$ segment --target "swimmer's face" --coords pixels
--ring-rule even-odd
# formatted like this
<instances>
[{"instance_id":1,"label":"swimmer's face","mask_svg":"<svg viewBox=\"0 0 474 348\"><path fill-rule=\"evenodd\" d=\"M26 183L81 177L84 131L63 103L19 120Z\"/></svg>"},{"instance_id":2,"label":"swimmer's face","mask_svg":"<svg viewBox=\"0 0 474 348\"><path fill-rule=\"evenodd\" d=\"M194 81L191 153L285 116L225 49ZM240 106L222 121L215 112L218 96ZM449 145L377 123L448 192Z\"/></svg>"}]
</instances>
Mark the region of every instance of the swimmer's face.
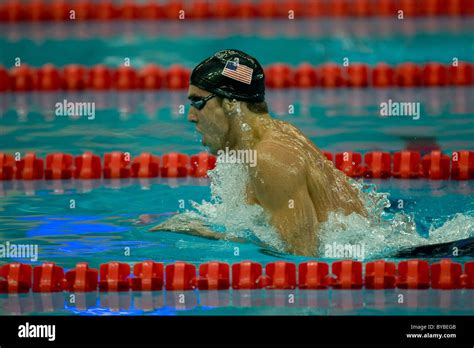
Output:
<instances>
[{"instance_id":1,"label":"swimmer's face","mask_svg":"<svg viewBox=\"0 0 474 348\"><path fill-rule=\"evenodd\" d=\"M209 99L201 110L199 110L191 105L188 116L188 121L196 123L196 129L202 136L202 142L204 146L207 146L212 154L217 154L218 149L224 149L227 139L230 127L229 119L226 114L218 98L214 97ZM212 93L204 90L192 85L190 85L188 92L188 98L199 97L207 97L213 94Z\"/></svg>"}]
</instances>

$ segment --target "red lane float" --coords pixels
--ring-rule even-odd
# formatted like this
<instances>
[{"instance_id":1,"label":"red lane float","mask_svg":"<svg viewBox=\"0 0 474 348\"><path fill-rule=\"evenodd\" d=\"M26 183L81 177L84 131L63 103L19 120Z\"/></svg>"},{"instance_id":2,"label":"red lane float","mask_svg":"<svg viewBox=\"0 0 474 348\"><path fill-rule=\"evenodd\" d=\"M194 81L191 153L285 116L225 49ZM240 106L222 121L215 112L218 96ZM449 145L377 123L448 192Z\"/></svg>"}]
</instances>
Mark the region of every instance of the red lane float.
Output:
<instances>
[{"instance_id":1,"label":"red lane float","mask_svg":"<svg viewBox=\"0 0 474 348\"><path fill-rule=\"evenodd\" d=\"M164 264L151 261L145 261L140 263L135 264L133 270L134 278L131 278L130 281L132 290L137 291L153 291L162 290L164 282Z\"/></svg>"},{"instance_id":2,"label":"red lane float","mask_svg":"<svg viewBox=\"0 0 474 348\"><path fill-rule=\"evenodd\" d=\"M55 21L63 21L69 19L69 6L67 6L66 1L62 0L53 0L49 5L47 9L48 10L50 11L50 18Z\"/></svg>"},{"instance_id":3,"label":"red lane float","mask_svg":"<svg viewBox=\"0 0 474 348\"><path fill-rule=\"evenodd\" d=\"M244 261L237 264L232 265L232 289L258 289L263 287L262 280L262 265L258 263L250 261Z\"/></svg>"},{"instance_id":4,"label":"red lane float","mask_svg":"<svg viewBox=\"0 0 474 348\"><path fill-rule=\"evenodd\" d=\"M296 265L292 263L281 261L276 261L278 262L268 263L265 268L266 278L266 282L265 287L269 289L292 289L296 288L297 284L296 277Z\"/></svg>"},{"instance_id":5,"label":"red lane float","mask_svg":"<svg viewBox=\"0 0 474 348\"><path fill-rule=\"evenodd\" d=\"M422 14L420 5L418 2L411 0L399 0L399 9L403 11L404 16L412 17L415 16Z\"/></svg>"},{"instance_id":6,"label":"red lane float","mask_svg":"<svg viewBox=\"0 0 474 348\"><path fill-rule=\"evenodd\" d=\"M134 20L138 19L142 17L141 10L141 9L138 3L137 3L133 0L124 0L121 7L118 8L118 17L127 20Z\"/></svg>"},{"instance_id":7,"label":"red lane float","mask_svg":"<svg viewBox=\"0 0 474 348\"><path fill-rule=\"evenodd\" d=\"M88 78L87 80L88 84L88 88L96 90L109 90L112 86L112 70L104 65L96 65L89 70Z\"/></svg>"},{"instance_id":8,"label":"red lane float","mask_svg":"<svg viewBox=\"0 0 474 348\"><path fill-rule=\"evenodd\" d=\"M220 19L227 18L231 18L235 17L236 13L236 5L230 0L220 0L212 5L210 9L210 17L218 18Z\"/></svg>"},{"instance_id":9,"label":"red lane float","mask_svg":"<svg viewBox=\"0 0 474 348\"><path fill-rule=\"evenodd\" d=\"M115 89L120 90L130 90L138 88L139 84L138 75L136 71L132 67L126 66L121 66L115 71L113 75L114 85Z\"/></svg>"},{"instance_id":10,"label":"red lane float","mask_svg":"<svg viewBox=\"0 0 474 348\"><path fill-rule=\"evenodd\" d=\"M323 151L323 155L327 158L326 159L332 162L333 161L333 157L332 153L331 153L327 151Z\"/></svg>"},{"instance_id":11,"label":"red lane float","mask_svg":"<svg viewBox=\"0 0 474 348\"><path fill-rule=\"evenodd\" d=\"M439 63L429 63L424 66L422 72L422 85L427 86L444 86L448 84L448 79L447 70L446 66Z\"/></svg>"},{"instance_id":12,"label":"red lane float","mask_svg":"<svg viewBox=\"0 0 474 348\"><path fill-rule=\"evenodd\" d=\"M46 167L44 173L45 179L50 180L68 179L72 178L73 172L73 156L69 154L57 153L48 154L46 158Z\"/></svg>"},{"instance_id":13,"label":"red lane float","mask_svg":"<svg viewBox=\"0 0 474 348\"><path fill-rule=\"evenodd\" d=\"M474 151L463 150L461 151L453 152L452 157L452 164L451 175L452 179L461 180L470 180L474 178Z\"/></svg>"},{"instance_id":14,"label":"red lane float","mask_svg":"<svg viewBox=\"0 0 474 348\"><path fill-rule=\"evenodd\" d=\"M72 292L91 292L97 290L98 282L98 270L89 268L88 264L84 262L79 262L81 263L77 263L76 268L69 270L65 275L65 290Z\"/></svg>"},{"instance_id":15,"label":"red lane float","mask_svg":"<svg viewBox=\"0 0 474 348\"><path fill-rule=\"evenodd\" d=\"M274 64L267 67L265 72L266 74L266 80L265 82L267 87L272 88L288 88L292 87L294 79L293 72L292 68L286 64Z\"/></svg>"},{"instance_id":16,"label":"red lane float","mask_svg":"<svg viewBox=\"0 0 474 348\"><path fill-rule=\"evenodd\" d=\"M25 8L23 4L22 4L20 0L11 0L1 4L0 5L0 10L1 16L0 14L0 19L13 22L25 20L26 19Z\"/></svg>"},{"instance_id":17,"label":"red lane float","mask_svg":"<svg viewBox=\"0 0 474 348\"><path fill-rule=\"evenodd\" d=\"M159 176L160 162L160 158L149 153L143 153L139 156L134 158L131 168L131 176L141 178L150 178Z\"/></svg>"},{"instance_id":18,"label":"red lane float","mask_svg":"<svg viewBox=\"0 0 474 348\"><path fill-rule=\"evenodd\" d=\"M335 164L336 168L340 170L350 177L357 177L362 176L364 172L364 168L361 166L362 158L361 154L348 151L349 152L337 153L336 158Z\"/></svg>"},{"instance_id":19,"label":"red lane float","mask_svg":"<svg viewBox=\"0 0 474 348\"><path fill-rule=\"evenodd\" d=\"M202 152L198 154L193 156L192 155L190 160L191 164L190 175L196 177L207 177L207 171L215 168L216 164L216 157L209 154L210 153Z\"/></svg>"},{"instance_id":20,"label":"red lane float","mask_svg":"<svg viewBox=\"0 0 474 348\"><path fill-rule=\"evenodd\" d=\"M330 88L341 87L345 85L346 83L342 73L342 68L338 64L332 63L327 63L320 66L318 70L318 74L320 78L319 83L322 87Z\"/></svg>"},{"instance_id":21,"label":"red lane float","mask_svg":"<svg viewBox=\"0 0 474 348\"><path fill-rule=\"evenodd\" d=\"M448 179L450 175L450 160L449 156L441 154L441 151L432 151L431 153L424 156L422 162L423 175L428 178L436 180L443 179Z\"/></svg>"},{"instance_id":22,"label":"red lane float","mask_svg":"<svg viewBox=\"0 0 474 348\"><path fill-rule=\"evenodd\" d=\"M411 178L417 178L422 175L421 164L421 158L420 153L414 151L410 151L406 151L396 152L393 157L393 168L392 175L397 178L404 178L402 179Z\"/></svg>"},{"instance_id":23,"label":"red lane float","mask_svg":"<svg viewBox=\"0 0 474 348\"><path fill-rule=\"evenodd\" d=\"M178 19L179 17L180 11L184 10L184 5L183 1L179 0L169 0L166 4L166 6L163 6L162 9L164 16L164 18L169 19Z\"/></svg>"},{"instance_id":24,"label":"red lane float","mask_svg":"<svg viewBox=\"0 0 474 348\"><path fill-rule=\"evenodd\" d=\"M190 74L190 70L180 65L173 65L166 71L165 76L165 84L168 89L173 90L180 90L188 88L189 84Z\"/></svg>"},{"instance_id":25,"label":"red lane float","mask_svg":"<svg viewBox=\"0 0 474 348\"><path fill-rule=\"evenodd\" d=\"M38 90L45 91L54 91L62 89L62 78L60 75L60 71L53 64L47 64L37 70L36 81L36 86Z\"/></svg>"},{"instance_id":26,"label":"red lane float","mask_svg":"<svg viewBox=\"0 0 474 348\"><path fill-rule=\"evenodd\" d=\"M462 265L459 263L455 263L448 259L444 259L439 262L431 265L431 287L435 289L458 289L462 287L461 283Z\"/></svg>"},{"instance_id":27,"label":"red lane float","mask_svg":"<svg viewBox=\"0 0 474 348\"><path fill-rule=\"evenodd\" d=\"M395 82L397 86L404 87L416 87L421 85L421 67L413 63L403 63L398 65L395 69Z\"/></svg>"},{"instance_id":28,"label":"red lane float","mask_svg":"<svg viewBox=\"0 0 474 348\"><path fill-rule=\"evenodd\" d=\"M347 87L368 87L369 83L369 68L367 64L357 63L353 63L347 67L346 71Z\"/></svg>"},{"instance_id":29,"label":"red lane float","mask_svg":"<svg viewBox=\"0 0 474 348\"><path fill-rule=\"evenodd\" d=\"M349 5L345 0L333 0L330 5L327 5L327 12L330 16L339 17L345 16L349 15L350 10Z\"/></svg>"},{"instance_id":30,"label":"red lane float","mask_svg":"<svg viewBox=\"0 0 474 348\"><path fill-rule=\"evenodd\" d=\"M283 15L283 11L281 10L283 6L278 6L283 4L279 3L278 3L273 0L261 0L256 6L257 13L257 17L270 18L275 18L282 17Z\"/></svg>"},{"instance_id":31,"label":"red lane float","mask_svg":"<svg viewBox=\"0 0 474 348\"><path fill-rule=\"evenodd\" d=\"M129 280L130 272L130 267L127 263L115 262L108 262L110 263L100 265L100 272L99 291L109 291L113 292L128 291L130 288Z\"/></svg>"},{"instance_id":32,"label":"red lane float","mask_svg":"<svg viewBox=\"0 0 474 348\"><path fill-rule=\"evenodd\" d=\"M157 65L150 64L142 68L139 72L138 81L140 89L149 90L157 90L162 88L165 76L165 70Z\"/></svg>"},{"instance_id":33,"label":"red lane float","mask_svg":"<svg viewBox=\"0 0 474 348\"><path fill-rule=\"evenodd\" d=\"M10 79L8 71L4 67L0 65L0 92L4 92L10 89Z\"/></svg>"},{"instance_id":34,"label":"red lane float","mask_svg":"<svg viewBox=\"0 0 474 348\"><path fill-rule=\"evenodd\" d=\"M235 11L236 17L241 18L253 18L257 17L258 13L258 11L255 4L254 4L252 0L240 0L236 5L236 9Z\"/></svg>"},{"instance_id":35,"label":"red lane float","mask_svg":"<svg viewBox=\"0 0 474 348\"><path fill-rule=\"evenodd\" d=\"M94 10L92 5L90 1L88 0L76 0L73 6L71 7L75 10L76 14L76 19L79 20L84 20L93 19L94 17Z\"/></svg>"},{"instance_id":36,"label":"red lane float","mask_svg":"<svg viewBox=\"0 0 474 348\"><path fill-rule=\"evenodd\" d=\"M192 290L195 288L196 278L196 267L192 264L187 263L183 262L175 262L177 263L166 266L166 290Z\"/></svg>"},{"instance_id":37,"label":"red lane float","mask_svg":"<svg viewBox=\"0 0 474 348\"><path fill-rule=\"evenodd\" d=\"M313 1L305 3L305 11L303 11L303 15L306 17L315 17L326 16L330 15L328 13L326 4L322 1Z\"/></svg>"},{"instance_id":38,"label":"red lane float","mask_svg":"<svg viewBox=\"0 0 474 348\"><path fill-rule=\"evenodd\" d=\"M391 154L387 152L374 151L376 152L369 152L364 155L364 161L366 165L364 176L368 178L387 178L391 176Z\"/></svg>"},{"instance_id":39,"label":"red lane float","mask_svg":"<svg viewBox=\"0 0 474 348\"><path fill-rule=\"evenodd\" d=\"M377 260L379 261L370 262L366 264L365 282L365 287L368 289L392 289L396 287L396 264L393 262L387 262L383 260Z\"/></svg>"},{"instance_id":40,"label":"red lane float","mask_svg":"<svg viewBox=\"0 0 474 348\"><path fill-rule=\"evenodd\" d=\"M184 10L189 13L190 18L195 19L206 19L210 18L211 14L211 9L212 5L207 2L209 1L203 0L196 0L191 2L188 7Z\"/></svg>"},{"instance_id":41,"label":"red lane float","mask_svg":"<svg viewBox=\"0 0 474 348\"><path fill-rule=\"evenodd\" d=\"M119 10L112 1L113 0L101 0L96 6L96 11L94 11L94 18L100 20L112 20L118 18L119 13L120 11Z\"/></svg>"},{"instance_id":42,"label":"red lane float","mask_svg":"<svg viewBox=\"0 0 474 348\"><path fill-rule=\"evenodd\" d=\"M63 69L63 75L62 73L63 79L63 90L82 90L86 87L87 83L86 76L86 69L84 66L77 64L66 65Z\"/></svg>"},{"instance_id":43,"label":"red lane float","mask_svg":"<svg viewBox=\"0 0 474 348\"><path fill-rule=\"evenodd\" d=\"M142 18L146 20L152 20L161 19L165 17L161 4L158 3L153 1L146 1L141 8L141 12L140 13Z\"/></svg>"},{"instance_id":44,"label":"red lane float","mask_svg":"<svg viewBox=\"0 0 474 348\"><path fill-rule=\"evenodd\" d=\"M8 154L0 153L0 180L9 180L13 179L15 168L15 161L13 156Z\"/></svg>"},{"instance_id":45,"label":"red lane float","mask_svg":"<svg viewBox=\"0 0 474 348\"><path fill-rule=\"evenodd\" d=\"M36 158L36 155L33 153L26 153L24 158L16 162L16 179L29 180L42 179L44 174L44 164L43 159Z\"/></svg>"},{"instance_id":46,"label":"red lane float","mask_svg":"<svg viewBox=\"0 0 474 348\"><path fill-rule=\"evenodd\" d=\"M186 177L189 173L189 157L186 155L178 153L170 153L162 156L162 160L161 175L163 177Z\"/></svg>"},{"instance_id":47,"label":"red lane float","mask_svg":"<svg viewBox=\"0 0 474 348\"><path fill-rule=\"evenodd\" d=\"M474 289L474 261L469 261L464 264L464 268L465 272L461 277L461 281L464 288L470 289Z\"/></svg>"},{"instance_id":48,"label":"red lane float","mask_svg":"<svg viewBox=\"0 0 474 348\"><path fill-rule=\"evenodd\" d=\"M102 175L101 174L102 170L101 161L100 157L89 152L85 152L83 155L75 157L74 161L75 165L74 178L79 179L100 179Z\"/></svg>"},{"instance_id":49,"label":"red lane float","mask_svg":"<svg viewBox=\"0 0 474 348\"><path fill-rule=\"evenodd\" d=\"M397 287L403 289L425 289L429 288L430 282L429 266L428 262L419 260L411 260L407 261L403 261L398 264L398 272Z\"/></svg>"},{"instance_id":50,"label":"red lane float","mask_svg":"<svg viewBox=\"0 0 474 348\"><path fill-rule=\"evenodd\" d=\"M199 278L197 282L197 286L199 290L224 290L229 289L230 285L230 268L227 263L217 262L210 262L199 265Z\"/></svg>"},{"instance_id":51,"label":"red lane float","mask_svg":"<svg viewBox=\"0 0 474 348\"><path fill-rule=\"evenodd\" d=\"M392 0L379 0L373 5L374 7L374 13L378 15L379 16L394 16L397 14L396 7L396 3Z\"/></svg>"},{"instance_id":52,"label":"red lane float","mask_svg":"<svg viewBox=\"0 0 474 348\"><path fill-rule=\"evenodd\" d=\"M31 91L35 89L34 78L34 70L24 63L23 65L13 68L10 73L10 86L13 91L18 92Z\"/></svg>"},{"instance_id":53,"label":"red lane float","mask_svg":"<svg viewBox=\"0 0 474 348\"><path fill-rule=\"evenodd\" d=\"M116 151L116 152L109 153L104 155L103 177L107 179L116 179L129 178L131 170L130 169L130 154L126 153Z\"/></svg>"},{"instance_id":54,"label":"red lane float","mask_svg":"<svg viewBox=\"0 0 474 348\"><path fill-rule=\"evenodd\" d=\"M0 266L0 293L25 293L30 291L32 284L32 266L24 264L17 263L5 264L7 265Z\"/></svg>"},{"instance_id":55,"label":"red lane float","mask_svg":"<svg viewBox=\"0 0 474 348\"><path fill-rule=\"evenodd\" d=\"M372 85L377 88L390 87L394 85L394 79L395 73L393 67L387 64L383 63L378 63L372 70Z\"/></svg>"},{"instance_id":56,"label":"red lane float","mask_svg":"<svg viewBox=\"0 0 474 348\"><path fill-rule=\"evenodd\" d=\"M363 284L362 271L362 263L358 261L346 260L340 261L333 262L332 267L332 273L336 276L329 279L329 285L335 289L358 289L362 288Z\"/></svg>"},{"instance_id":57,"label":"red lane float","mask_svg":"<svg viewBox=\"0 0 474 348\"><path fill-rule=\"evenodd\" d=\"M299 264L298 270L299 278L299 289L326 289L328 286L328 281L329 267L327 263L314 261L310 261Z\"/></svg>"},{"instance_id":58,"label":"red lane float","mask_svg":"<svg viewBox=\"0 0 474 348\"><path fill-rule=\"evenodd\" d=\"M294 72L294 80L293 85L299 88L312 88L318 86L318 76L316 68L311 65L307 63L303 63L297 67Z\"/></svg>"},{"instance_id":59,"label":"red lane float","mask_svg":"<svg viewBox=\"0 0 474 348\"><path fill-rule=\"evenodd\" d=\"M33 292L61 292L64 288L64 281L65 281L63 268L55 265L55 263L51 262L47 262L40 266L33 267Z\"/></svg>"},{"instance_id":60,"label":"red lane float","mask_svg":"<svg viewBox=\"0 0 474 348\"><path fill-rule=\"evenodd\" d=\"M474 68L473 64L463 62L459 62L457 66L450 66L450 81L452 85L459 85L463 86L468 85L472 85L474 81Z\"/></svg>"},{"instance_id":61,"label":"red lane float","mask_svg":"<svg viewBox=\"0 0 474 348\"><path fill-rule=\"evenodd\" d=\"M355 0L351 2L350 3L351 7L350 8L349 14L354 15L352 16L361 17L370 16L374 14L373 9L374 3L370 0Z\"/></svg>"}]
</instances>

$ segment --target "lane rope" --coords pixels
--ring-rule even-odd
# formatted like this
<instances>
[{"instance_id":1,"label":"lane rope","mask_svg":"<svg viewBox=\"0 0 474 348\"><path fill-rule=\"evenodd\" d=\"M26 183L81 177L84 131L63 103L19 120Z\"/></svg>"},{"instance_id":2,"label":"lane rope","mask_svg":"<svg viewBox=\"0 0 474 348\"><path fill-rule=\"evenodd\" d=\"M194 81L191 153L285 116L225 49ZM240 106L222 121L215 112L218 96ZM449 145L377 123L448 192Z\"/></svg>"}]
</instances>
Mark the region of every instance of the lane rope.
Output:
<instances>
[{"instance_id":1,"label":"lane rope","mask_svg":"<svg viewBox=\"0 0 474 348\"><path fill-rule=\"evenodd\" d=\"M218 261L203 263L198 266L199 274L196 273L197 265L180 261L166 265L152 261L145 261L134 264L133 271L128 263L118 262L109 262L101 265L99 270L90 268L87 262L78 262L76 267L67 271L52 262L46 262L37 266L15 262L0 266L0 293L23 293L31 291L45 293L67 291L76 292L107 291L111 292L130 291L155 291L165 289L169 291L203 290L252 289L363 289L429 289L474 289L474 261L464 262L464 269L461 263L454 262L450 259L443 259L430 265L426 260L413 259L396 263L382 260L363 263L359 261L349 260L336 261L331 264L318 261L309 261L298 264L282 261L267 263L264 267L260 262L244 261L231 265Z\"/></svg>"},{"instance_id":2,"label":"lane rope","mask_svg":"<svg viewBox=\"0 0 474 348\"><path fill-rule=\"evenodd\" d=\"M71 1L57 0L48 1L40 0L32 0L24 2L20 0L8 0L0 5L0 21L13 22L32 21L36 22L47 21L64 21L77 20L81 21L96 20L100 21L123 20L179 20L190 19L199 20L240 18L245 19L260 18L293 20L299 18L330 17L370 17L375 16L401 18L426 16L430 17L443 16L474 16L474 6L471 0L423 0L419 1L407 0L313 0L311 2L302 0L290 0L234 1L230 0L206 1L201 0L193 1L169 0L165 2L151 1L141 2L130 0L118 2L110 0L102 0L98 1L82 0Z\"/></svg>"},{"instance_id":3,"label":"lane rope","mask_svg":"<svg viewBox=\"0 0 474 348\"><path fill-rule=\"evenodd\" d=\"M102 179L153 178L161 177L168 178L199 177L206 177L208 170L214 169L218 158L206 152L202 152L195 155L188 155L176 152L164 154L160 157L149 152L145 152L132 158L129 152L114 151L101 156L88 152L74 156L70 154L58 152L48 154L45 159L36 156L35 152L28 152L22 157L20 153L10 154L0 152L0 181L17 180L63 180L72 179L79 180ZM349 151L333 154L327 151L322 151L326 158L347 175L354 178L367 178L386 179L391 177L403 179L412 179L423 178L433 180L472 180L474 176L474 151L468 150L453 151L450 157L439 150L434 150L422 156L420 152L411 150L404 150L394 153L378 151L367 152L363 156L361 153ZM232 164L246 160L239 158L237 153L230 153L218 159Z\"/></svg>"},{"instance_id":4,"label":"lane rope","mask_svg":"<svg viewBox=\"0 0 474 348\"><path fill-rule=\"evenodd\" d=\"M379 63L373 66L363 63L350 63L347 67L334 63L327 63L316 66L307 63L303 63L296 67L283 63L276 63L265 67L266 85L270 89L295 88L363 88L372 87L376 88L399 87L408 88L415 87L468 86L474 85L474 63L457 61L450 65L437 62L431 62L424 64L416 64L412 62L405 62L394 66L384 63ZM23 64L9 70L0 65L0 92L51 91L57 91L64 90L69 91L92 90L96 91L111 90L181 90L189 88L190 69L178 64L173 65L167 68L152 64L136 69L130 66L121 66L117 68L112 68L101 64L89 67L78 64L70 64L60 68L48 63L38 68Z\"/></svg>"}]
</instances>

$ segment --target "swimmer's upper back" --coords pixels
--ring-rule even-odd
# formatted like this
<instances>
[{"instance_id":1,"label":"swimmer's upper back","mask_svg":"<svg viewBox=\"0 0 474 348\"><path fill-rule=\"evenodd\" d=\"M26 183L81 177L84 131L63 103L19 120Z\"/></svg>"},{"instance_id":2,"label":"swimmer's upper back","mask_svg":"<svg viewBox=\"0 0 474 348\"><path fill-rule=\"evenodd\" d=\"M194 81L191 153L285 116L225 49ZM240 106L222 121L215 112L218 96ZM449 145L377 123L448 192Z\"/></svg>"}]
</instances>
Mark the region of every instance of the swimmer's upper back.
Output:
<instances>
[{"instance_id":1,"label":"swimmer's upper back","mask_svg":"<svg viewBox=\"0 0 474 348\"><path fill-rule=\"evenodd\" d=\"M326 159L325 155L300 131L294 126L286 122L277 120L273 120L272 128L261 141L266 143L268 149L269 142L274 150L279 152L279 156L286 156L288 166L281 170L292 170L292 166L303 169L307 187L315 208L316 213L319 221L326 221L328 213L332 211L343 211L346 215L355 212L362 215L366 215L366 211L360 198L357 189L351 185L347 176L336 168L332 162Z\"/></svg>"}]
</instances>

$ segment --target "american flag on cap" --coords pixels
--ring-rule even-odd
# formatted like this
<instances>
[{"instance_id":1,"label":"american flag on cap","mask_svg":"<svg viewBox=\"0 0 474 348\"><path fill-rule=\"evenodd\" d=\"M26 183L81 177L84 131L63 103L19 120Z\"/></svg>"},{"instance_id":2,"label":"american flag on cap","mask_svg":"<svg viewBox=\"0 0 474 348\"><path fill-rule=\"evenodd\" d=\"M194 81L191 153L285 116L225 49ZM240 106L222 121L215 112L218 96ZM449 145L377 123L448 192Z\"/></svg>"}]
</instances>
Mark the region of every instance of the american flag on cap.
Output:
<instances>
[{"instance_id":1,"label":"american flag on cap","mask_svg":"<svg viewBox=\"0 0 474 348\"><path fill-rule=\"evenodd\" d=\"M237 61L228 60L221 74L230 78L250 85L252 79L253 69L241 64Z\"/></svg>"}]
</instances>

